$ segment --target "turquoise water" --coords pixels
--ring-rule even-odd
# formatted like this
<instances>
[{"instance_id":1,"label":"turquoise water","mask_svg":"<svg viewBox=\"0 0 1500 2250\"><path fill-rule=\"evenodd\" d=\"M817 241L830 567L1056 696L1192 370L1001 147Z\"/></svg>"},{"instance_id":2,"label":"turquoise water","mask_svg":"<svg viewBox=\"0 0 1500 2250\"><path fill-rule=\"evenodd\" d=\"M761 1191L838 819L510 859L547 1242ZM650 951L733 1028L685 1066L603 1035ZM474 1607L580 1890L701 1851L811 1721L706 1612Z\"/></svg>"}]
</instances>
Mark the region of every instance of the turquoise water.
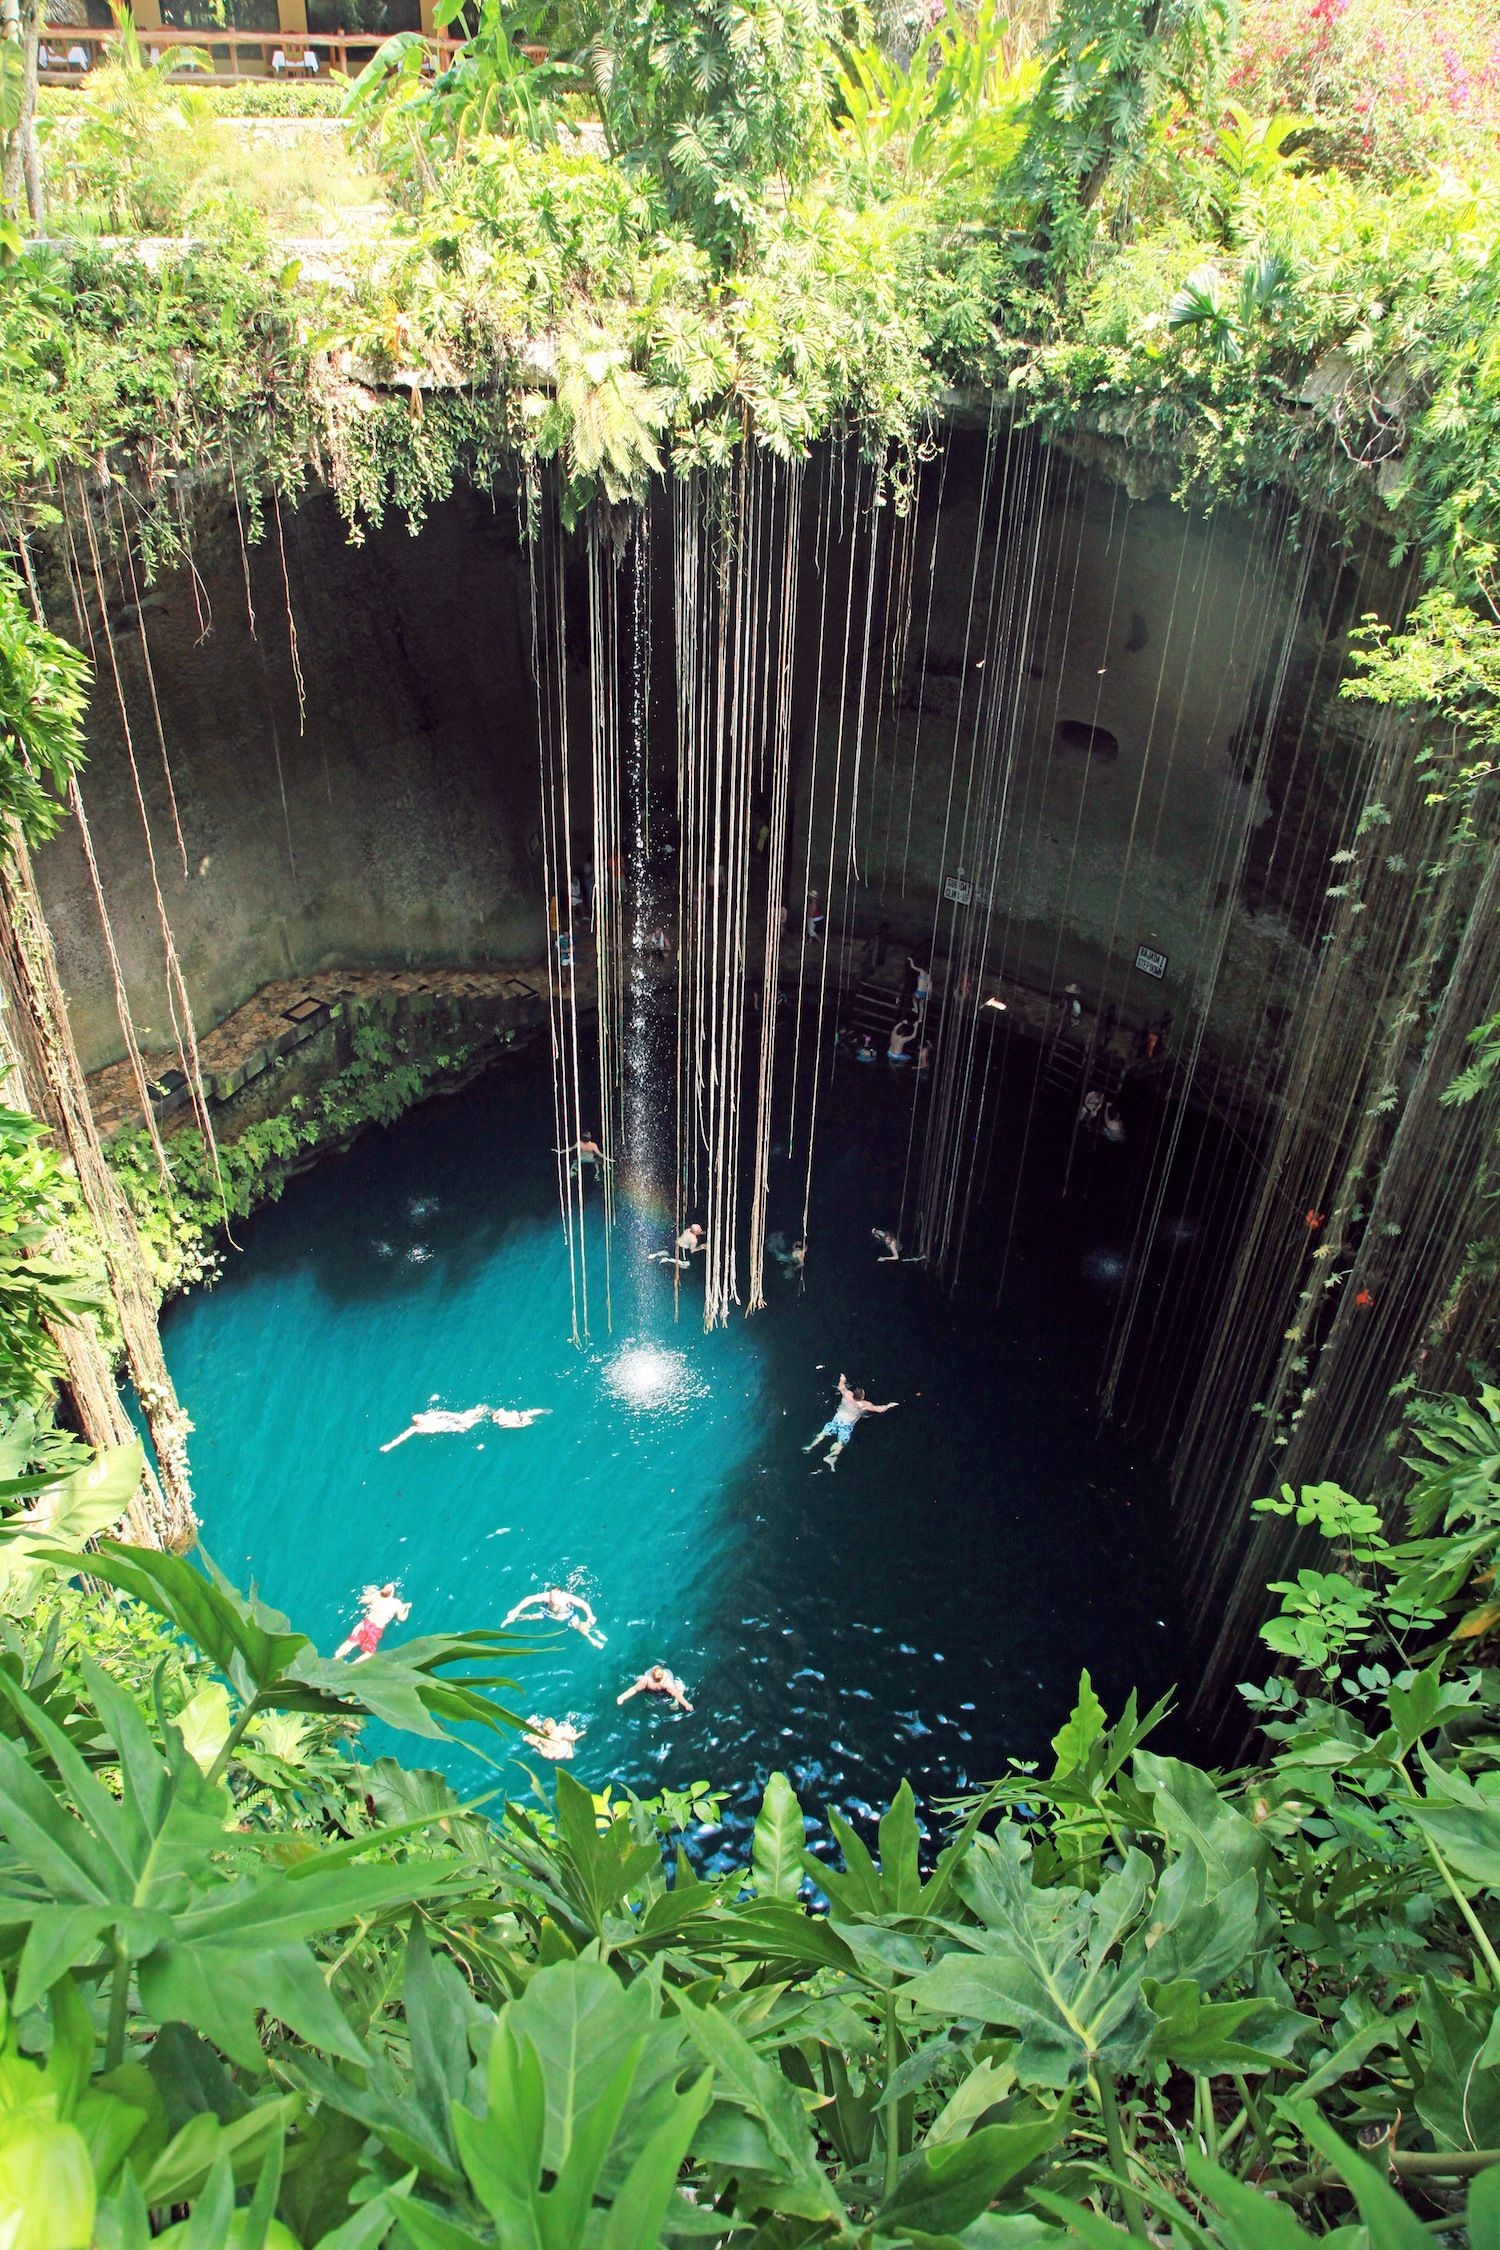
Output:
<instances>
[{"instance_id":1,"label":"turquoise water","mask_svg":"<svg viewBox=\"0 0 1500 2250\"><path fill-rule=\"evenodd\" d=\"M1159 1477L1093 1417L1089 1396L1112 1305L1110 1240L1124 1221L1119 1189L1052 1208L1046 1171L1022 1204L999 1310L989 1290L945 1301L916 1267L877 1267L870 1226L891 1223L910 1086L846 1068L822 1111L813 1243L804 1295L774 1279L768 1312L705 1337L689 1283L675 1324L670 1279L643 1261L655 1233L631 1219L615 1232L612 1334L598 1318L604 1243L597 1202L591 1208L592 1341L571 1345L569 1278L557 1210L546 1058L533 1051L306 1175L242 1229L221 1285L172 1308L164 1330L171 1371L197 1428L192 1452L206 1549L330 1649L352 1625L360 1585L394 1576L412 1607L410 1632L498 1623L515 1601L553 1581L590 1598L608 1643L599 1651L564 1630L519 1669L518 1708L572 1718L586 1730L573 1769L591 1785L680 1786L701 1777L731 1792L725 1847L773 1766L788 1769L812 1811L831 1800L856 1816L885 1801L904 1773L928 1796L991 1777L1011 1757L1037 1756L1066 1712L1084 1661L1107 1697L1164 1684L1173 1636ZM899 1411L862 1426L832 1477L799 1450L828 1415L839 1370ZM545 1407L532 1428L419 1437L381 1453L419 1408ZM680 1673L696 1708L688 1719L642 1697L619 1710L614 1695L656 1658ZM477 1759L405 1737L407 1762L445 1764L462 1787L484 1778ZM773 1220L794 1228L801 1180L783 1160L772 1179Z\"/></svg>"}]
</instances>

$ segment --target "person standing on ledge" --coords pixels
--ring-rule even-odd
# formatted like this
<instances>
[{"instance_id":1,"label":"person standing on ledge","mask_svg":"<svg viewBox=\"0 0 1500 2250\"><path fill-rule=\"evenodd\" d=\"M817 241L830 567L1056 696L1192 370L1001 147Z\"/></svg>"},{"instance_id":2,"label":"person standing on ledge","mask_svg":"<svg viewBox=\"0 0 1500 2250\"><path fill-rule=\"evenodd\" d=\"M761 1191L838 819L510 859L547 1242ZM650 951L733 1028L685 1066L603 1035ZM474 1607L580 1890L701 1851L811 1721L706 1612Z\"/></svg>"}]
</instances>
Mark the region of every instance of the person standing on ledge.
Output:
<instances>
[{"instance_id":1,"label":"person standing on ledge","mask_svg":"<svg viewBox=\"0 0 1500 2250\"><path fill-rule=\"evenodd\" d=\"M829 1420L811 1443L802 1449L805 1454L814 1451L825 1438L832 1440L823 1464L831 1471L835 1470L841 1451L849 1442L861 1417L872 1414L883 1414L894 1409L899 1402L894 1401L878 1404L868 1401L862 1388L849 1386L841 1372L838 1379L839 1404L833 1417Z\"/></svg>"},{"instance_id":2,"label":"person standing on ledge","mask_svg":"<svg viewBox=\"0 0 1500 2250\"><path fill-rule=\"evenodd\" d=\"M379 1586L369 1585L363 1589L360 1597L363 1614L361 1621L335 1652L335 1660L344 1659L351 1650L358 1649L357 1663L373 1656L386 1629L392 1621L405 1622L410 1614L411 1604L398 1599L394 1581Z\"/></svg>"},{"instance_id":3,"label":"person standing on ledge","mask_svg":"<svg viewBox=\"0 0 1500 2250\"><path fill-rule=\"evenodd\" d=\"M631 1686L617 1696L617 1705L622 1705L635 1696L642 1693L666 1697L671 1703L685 1713L691 1715L693 1707L687 1700L683 1683L660 1663L656 1663L643 1672Z\"/></svg>"},{"instance_id":4,"label":"person standing on ledge","mask_svg":"<svg viewBox=\"0 0 1500 2250\"><path fill-rule=\"evenodd\" d=\"M550 1621L566 1624L578 1631L596 1647L605 1646L605 1636L598 1631L595 1613L586 1599L562 1587L550 1586L525 1598L511 1609L502 1621L502 1631L533 1609L541 1610Z\"/></svg>"}]
</instances>

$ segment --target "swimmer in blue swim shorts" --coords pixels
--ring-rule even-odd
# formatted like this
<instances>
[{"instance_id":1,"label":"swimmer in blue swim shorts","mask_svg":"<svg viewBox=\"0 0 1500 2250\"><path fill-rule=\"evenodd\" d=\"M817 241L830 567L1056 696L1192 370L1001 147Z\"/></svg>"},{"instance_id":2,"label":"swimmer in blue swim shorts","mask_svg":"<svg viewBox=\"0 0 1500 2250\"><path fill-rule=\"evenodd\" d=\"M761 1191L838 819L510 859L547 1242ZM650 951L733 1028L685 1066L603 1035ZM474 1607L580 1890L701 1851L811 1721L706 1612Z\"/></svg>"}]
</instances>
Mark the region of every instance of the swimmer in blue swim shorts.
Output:
<instances>
[{"instance_id":1,"label":"swimmer in blue swim shorts","mask_svg":"<svg viewBox=\"0 0 1500 2250\"><path fill-rule=\"evenodd\" d=\"M842 1372L838 1378L839 1404L834 1415L823 1427L811 1443L803 1448L804 1453L811 1453L826 1439L831 1440L829 1451L824 1458L824 1465L831 1471L835 1470L842 1450L848 1443L860 1419L867 1414L883 1414L893 1409L899 1402L893 1401L880 1404L868 1401L862 1388L849 1386Z\"/></svg>"}]
</instances>

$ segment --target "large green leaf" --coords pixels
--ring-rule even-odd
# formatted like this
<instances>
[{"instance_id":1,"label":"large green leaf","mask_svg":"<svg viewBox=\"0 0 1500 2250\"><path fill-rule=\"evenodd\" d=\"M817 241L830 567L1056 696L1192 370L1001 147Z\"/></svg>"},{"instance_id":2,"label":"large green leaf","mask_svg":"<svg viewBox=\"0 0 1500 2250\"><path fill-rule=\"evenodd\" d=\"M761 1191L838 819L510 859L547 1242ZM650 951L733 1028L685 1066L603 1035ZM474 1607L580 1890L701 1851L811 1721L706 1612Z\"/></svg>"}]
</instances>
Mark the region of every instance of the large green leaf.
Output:
<instances>
[{"instance_id":1,"label":"large green leaf","mask_svg":"<svg viewBox=\"0 0 1500 2250\"><path fill-rule=\"evenodd\" d=\"M1086 2078L1099 2060L1114 2074L1137 2069L1148 2059L1159 2022L1143 1991L1148 1976L1156 1990L1191 1980L1202 1995L1253 1959L1259 1913L1259 1878L1250 1870L1222 1882L1223 1856L1201 1848L1197 1823L1188 1835L1188 1846L1154 1882L1150 1860L1134 1849L1092 1891L1069 1883L1037 1884L1030 1847L1014 1823L1004 1823L993 1837L976 1838L956 1876L957 1889L981 1926L952 1929L953 1948L906 1987L920 2010L1014 2031L1018 2039L1010 2059L1022 2086L1065 2088ZM1172 2004L1179 2021L1187 2000L1179 1988Z\"/></svg>"},{"instance_id":2,"label":"large green leaf","mask_svg":"<svg viewBox=\"0 0 1500 2250\"><path fill-rule=\"evenodd\" d=\"M584 2119L629 2053L636 2054L631 2101L617 2137L616 2157L632 2161L673 2106L675 2085L684 2068L685 2035L680 2019L663 2020L656 1971L648 1972L627 1986L600 1960L584 1957L541 1968L505 2014L514 2035L524 2038L541 2061L546 2104L543 2155L548 2170L560 2170Z\"/></svg>"},{"instance_id":3,"label":"large green leaf","mask_svg":"<svg viewBox=\"0 0 1500 2250\"><path fill-rule=\"evenodd\" d=\"M105 1450L85 1467L61 1479L43 1485L26 1510L0 1524L0 1599L13 1604L26 1595L44 1558L52 1557L62 1548L72 1558L102 1532L118 1524L140 1484L144 1455L140 1443L134 1441Z\"/></svg>"},{"instance_id":4,"label":"large green leaf","mask_svg":"<svg viewBox=\"0 0 1500 2250\"><path fill-rule=\"evenodd\" d=\"M1483 1777L1487 1787L1472 1781L1452 1767L1440 1766L1424 1748L1419 1753L1427 1784L1427 1796L1411 1802L1408 1813L1422 1833L1459 1875L1487 1889L1500 1890L1500 1774L1492 1771Z\"/></svg>"},{"instance_id":5,"label":"large green leaf","mask_svg":"<svg viewBox=\"0 0 1500 2250\"><path fill-rule=\"evenodd\" d=\"M214 1573L208 1575L187 1557L105 1541L90 1559L90 1574L144 1602L175 1625L225 1675L245 1702L283 1675L300 1653L313 1647L307 1636L292 1630L286 1618L255 1601L245 1602ZM64 1567L74 1567L68 1554L53 1557Z\"/></svg>"},{"instance_id":6,"label":"large green leaf","mask_svg":"<svg viewBox=\"0 0 1500 2250\"><path fill-rule=\"evenodd\" d=\"M907 2164L893 2193L877 2209L872 2222L877 2232L894 2233L909 2227L931 2233L958 2232L996 2200L1006 2188L1052 2147L1064 2130L1068 2115L1066 2104L1053 2111L1021 2121L983 2127L963 2140L923 2149Z\"/></svg>"},{"instance_id":7,"label":"large green leaf","mask_svg":"<svg viewBox=\"0 0 1500 2250\"><path fill-rule=\"evenodd\" d=\"M656 1841L636 1843L626 1818L615 1818L600 1828L592 1795L563 1769L557 1775L556 1803L558 1841L554 1858L555 1880L582 1930L595 1938L605 1937L609 1916L623 1905L629 1894L660 1865L660 1847Z\"/></svg>"},{"instance_id":8,"label":"large green leaf","mask_svg":"<svg viewBox=\"0 0 1500 2250\"><path fill-rule=\"evenodd\" d=\"M757 1893L761 1898L795 1899L805 1874L805 1823L798 1799L786 1775L777 1770L768 1779L754 1829L752 1853L752 1873Z\"/></svg>"},{"instance_id":9,"label":"large green leaf","mask_svg":"<svg viewBox=\"0 0 1500 2250\"><path fill-rule=\"evenodd\" d=\"M106 1933L113 1933L113 1978L136 1974L142 2001L158 2021L187 2023L251 2070L265 2068L262 2015L277 2017L314 2044L354 2059L363 2055L309 1948L309 1940L463 1886L451 1859L351 1863L346 1853L378 1846L378 1836L304 1858L289 1871L263 1866L271 1836L241 1838L233 1826L228 1790L201 1773L176 1730L168 1728L159 1747L135 1704L108 1675L85 1659L83 1675L119 1761L120 1795L107 1790L57 1724L1 1669L0 1691L55 1775L55 1784L0 1737L0 1828L11 1847L11 1865L0 1874L0 1919L27 1928L16 1993L27 2006L74 1966L93 1959Z\"/></svg>"},{"instance_id":10,"label":"large green leaf","mask_svg":"<svg viewBox=\"0 0 1500 2250\"><path fill-rule=\"evenodd\" d=\"M1197 1980L1185 1977L1165 1985L1148 1978L1143 1985L1144 1998L1157 2019L1147 2046L1147 2059L1166 2061L1187 2072L1207 2076L1237 2071L1261 2071L1284 2066L1291 2041L1306 2023L1295 2011L1261 1997L1221 2002L1204 2001Z\"/></svg>"},{"instance_id":11,"label":"large green leaf","mask_svg":"<svg viewBox=\"0 0 1500 2250\"><path fill-rule=\"evenodd\" d=\"M679 1996L678 2005L685 2031L713 2069L715 2103L739 2112L753 2129L742 2145L750 2152L750 2168L766 2170L771 2184L766 2188L768 2207L797 2216L834 2219L842 2230L844 2210L819 2163L807 2117L786 2075L760 2057L726 2014Z\"/></svg>"},{"instance_id":12,"label":"large green leaf","mask_svg":"<svg viewBox=\"0 0 1500 2250\"><path fill-rule=\"evenodd\" d=\"M1142 1927L1151 1899L1151 1866L1142 1853L1132 1851L1095 1893L1032 1883L1029 1848L1013 1825L1005 1824L995 1837L979 1839L958 1878L958 1889L983 1926L963 1935L968 1949L949 1952L907 1987L918 2009L1013 2030L1019 2036L1011 2059L1021 2084L1062 2088L1081 2081L1100 2057L1113 2070L1127 2069L1139 2062L1153 2025L1141 1991L1145 1955L1137 1942L1133 1961L1117 1958L1116 1947Z\"/></svg>"},{"instance_id":13,"label":"large green leaf","mask_svg":"<svg viewBox=\"0 0 1500 2250\"><path fill-rule=\"evenodd\" d=\"M1466 2007L1429 1977L1424 1980L1417 2014L1418 2030L1413 2046L1417 2112L1439 2147L1464 2152L1500 2146L1500 2066L1486 2059L1497 2017L1493 1998L1472 1997Z\"/></svg>"},{"instance_id":14,"label":"large green leaf","mask_svg":"<svg viewBox=\"0 0 1500 2250\"><path fill-rule=\"evenodd\" d=\"M90 1572L154 1608L194 1643L227 1678L248 1712L275 1709L323 1713L332 1716L376 1716L396 1728L442 1739L458 1723L519 1731L523 1720L487 1692L512 1683L494 1674L471 1672L457 1679L441 1676L453 1667L486 1664L516 1644L505 1635L486 1631L419 1637L353 1666L320 1657L308 1637L291 1629L285 1617L253 1597L240 1596L199 1549L204 1568L184 1557L105 1541L90 1559ZM76 1567L65 1551L48 1549L44 1557L62 1567Z\"/></svg>"}]
</instances>

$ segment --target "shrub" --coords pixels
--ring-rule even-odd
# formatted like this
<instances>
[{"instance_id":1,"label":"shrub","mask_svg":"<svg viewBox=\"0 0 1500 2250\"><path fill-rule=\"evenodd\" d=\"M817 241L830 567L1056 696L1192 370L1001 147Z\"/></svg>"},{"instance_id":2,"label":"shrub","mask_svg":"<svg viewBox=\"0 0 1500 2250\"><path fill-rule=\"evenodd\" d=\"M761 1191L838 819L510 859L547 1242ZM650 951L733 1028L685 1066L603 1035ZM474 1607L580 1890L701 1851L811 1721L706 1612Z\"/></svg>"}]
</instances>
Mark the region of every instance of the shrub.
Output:
<instances>
[{"instance_id":1,"label":"shrub","mask_svg":"<svg viewBox=\"0 0 1500 2250\"><path fill-rule=\"evenodd\" d=\"M1425 164L1492 158L1500 126L1500 20L1490 0L1246 0L1242 35L1231 73L1231 91L1257 113L1294 110L1313 120L1312 141L1320 160L1391 176Z\"/></svg>"}]
</instances>

